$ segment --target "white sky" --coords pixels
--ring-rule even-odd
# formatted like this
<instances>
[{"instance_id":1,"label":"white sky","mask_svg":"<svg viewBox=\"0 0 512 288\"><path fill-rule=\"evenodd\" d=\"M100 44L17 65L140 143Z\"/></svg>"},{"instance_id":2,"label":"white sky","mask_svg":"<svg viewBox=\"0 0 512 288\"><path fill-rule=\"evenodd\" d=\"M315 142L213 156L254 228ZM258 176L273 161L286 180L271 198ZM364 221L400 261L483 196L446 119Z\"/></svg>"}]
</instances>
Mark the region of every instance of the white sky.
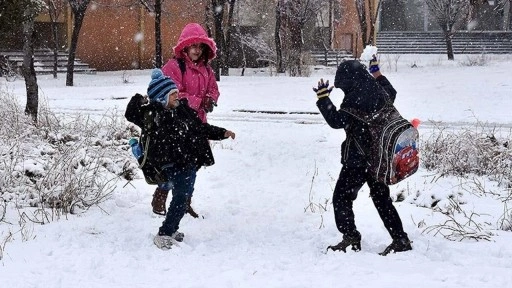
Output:
<instances>
[{"instance_id":1,"label":"white sky","mask_svg":"<svg viewBox=\"0 0 512 288\"><path fill-rule=\"evenodd\" d=\"M245 77L229 76L219 82L221 94L219 105L210 116L209 123L237 132L237 139L214 143L215 165L199 171L193 201L194 208L205 218L197 220L185 215L179 229L186 234L183 244L168 251L160 251L151 240L164 218L152 214L150 203L153 189L140 178L123 187L127 181L120 181L112 199L82 215L67 217L42 226L29 223L23 234L19 232L18 213L13 204L8 206L6 223L0 223L0 245L4 245L3 258L0 262L0 287L110 287L399 287L431 288L436 287L512 287L512 233L496 230L498 218L503 214L503 204L491 197L478 198L460 190L457 178L448 177L432 182L433 172L422 169L412 177L391 188L393 195L402 190L411 195L405 201L395 204L413 244L413 250L384 257L378 255L391 241L369 197L366 185L360 192L354 206L357 227L362 234L362 252L325 253L325 247L340 242L341 236L335 227L330 199L340 167L340 145L344 137L344 131L330 129L319 115L288 114L284 115L255 114L234 112L241 109L298 112L318 112L315 104L316 96L311 89L320 77L334 82L335 69L321 69L304 78L268 77L257 71L247 71ZM441 121L450 126L473 125L477 121L501 124L510 136L512 100L511 56L490 57L484 67L465 67L458 63L468 61L467 56L456 55L456 62L448 63L445 55L425 56L412 55L396 57L383 55L381 59L382 70L398 91L396 105L405 118L421 118L420 134L428 135L433 122ZM40 94L56 112L102 115L109 110L123 114L130 95L145 92L150 79L150 70L100 73L94 75L75 74L75 87L66 87L64 73L56 81L50 76L39 76ZM462 208L479 214L478 221L495 234L490 242L448 241L440 235L422 233L426 227L442 223L447 219L417 204L429 199L413 199L416 193L429 196L461 192L467 203ZM6 82L1 79L0 88L15 93L24 104L24 81ZM310 204L324 203L327 198L327 211L305 209ZM330 95L335 103L340 103L344 93L337 89ZM485 182L486 186L499 190L493 183ZM414 62L420 68L409 68ZM10 232L14 235L5 242Z\"/></svg>"}]
</instances>

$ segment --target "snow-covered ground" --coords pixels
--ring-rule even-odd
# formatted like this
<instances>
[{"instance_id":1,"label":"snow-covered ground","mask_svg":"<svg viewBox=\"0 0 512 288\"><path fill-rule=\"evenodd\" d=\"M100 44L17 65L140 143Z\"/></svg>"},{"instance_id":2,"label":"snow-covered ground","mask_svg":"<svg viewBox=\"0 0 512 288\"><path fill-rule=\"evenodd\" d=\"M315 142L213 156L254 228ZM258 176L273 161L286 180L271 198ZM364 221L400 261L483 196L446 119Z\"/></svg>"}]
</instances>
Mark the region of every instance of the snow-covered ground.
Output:
<instances>
[{"instance_id":1,"label":"snow-covered ground","mask_svg":"<svg viewBox=\"0 0 512 288\"><path fill-rule=\"evenodd\" d=\"M332 192L340 167L340 145L344 137L343 130L333 130L325 124L315 105L316 96L311 89L320 78L334 80L335 68L323 68L313 71L312 77L294 78L283 76L269 77L260 70L246 71L246 77L236 76L238 69L219 82L221 94L219 105L209 117L209 123L237 132L236 139L214 143L215 165L199 171L193 201L194 208L203 216L198 220L186 215L180 226L186 241L169 251L158 250L151 240L164 218L152 214L150 203L154 187L149 186L141 179L118 182L113 198L83 214L64 217L45 225L27 223L21 232L14 203L9 203L5 222L0 222L0 243L3 253L0 263L0 287L288 287L414 287L421 288L444 287L510 287L512 280L512 233L498 229L498 219L504 214L504 205L494 196L477 197L461 189L459 179L452 177L435 178L434 172L423 169L408 179L391 188L393 195L402 192L409 196L395 204L413 244L413 250L384 257L378 255L391 241L372 203L366 185L360 192L354 207L358 227L363 236L362 251L343 253L326 252L326 246L340 242L341 236L335 227L331 203ZM419 56L415 55L385 56L381 56L382 70L398 91L395 104L405 118L421 118L420 134L427 135L440 122L450 127L471 126L478 121L503 127L499 132L509 136L512 125L512 83L510 75L512 56L488 56L486 66L462 66L471 57L458 55L455 62L445 61L446 55ZM55 80L50 76L39 76L40 95L56 113L79 113L101 116L107 112L122 114L131 94L145 92L150 79L150 70L140 71L101 72L95 75L75 75L75 87L65 87L65 74ZM418 204L432 200L418 199L417 194L426 195L459 194L466 204L460 206L466 211L479 214L474 218L493 234L490 241L450 241L435 233L425 233L425 228L445 223L446 217ZM16 95L24 106L24 81L7 82L0 78L0 88ZM285 111L289 114L246 113L239 110ZM344 93L337 89L330 95L335 103L340 103ZM483 182L489 189L504 190L490 182ZM327 201L327 211L318 208Z\"/></svg>"}]
</instances>

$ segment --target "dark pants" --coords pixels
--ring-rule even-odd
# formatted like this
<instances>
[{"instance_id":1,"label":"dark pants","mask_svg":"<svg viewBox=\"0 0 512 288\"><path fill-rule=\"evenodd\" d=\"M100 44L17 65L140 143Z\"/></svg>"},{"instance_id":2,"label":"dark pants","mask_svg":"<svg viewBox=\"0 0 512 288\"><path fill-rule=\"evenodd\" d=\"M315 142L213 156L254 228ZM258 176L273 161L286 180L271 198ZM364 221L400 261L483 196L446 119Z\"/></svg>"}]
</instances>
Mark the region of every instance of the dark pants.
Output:
<instances>
[{"instance_id":1,"label":"dark pants","mask_svg":"<svg viewBox=\"0 0 512 288\"><path fill-rule=\"evenodd\" d=\"M366 168L362 167L347 167L343 166L336 184L333 196L333 203L335 220L338 230L343 234L349 236L357 235L358 233L355 223L353 208L353 202L357 197L358 192L363 185L367 183L370 189L370 195L381 219L393 240L403 238L407 238L407 234L404 232L401 220L398 213L391 200L389 187L385 184L376 181L366 172Z\"/></svg>"},{"instance_id":2,"label":"dark pants","mask_svg":"<svg viewBox=\"0 0 512 288\"><path fill-rule=\"evenodd\" d=\"M162 225L159 229L159 234L171 236L175 232L178 230L180 222L186 212L187 198L191 196L193 191L196 177L196 171L195 167L177 168L174 167L164 168L164 175L166 175L168 182L164 185L159 185L159 188L168 190L172 188L172 199L169 205L165 220L163 221Z\"/></svg>"}]
</instances>

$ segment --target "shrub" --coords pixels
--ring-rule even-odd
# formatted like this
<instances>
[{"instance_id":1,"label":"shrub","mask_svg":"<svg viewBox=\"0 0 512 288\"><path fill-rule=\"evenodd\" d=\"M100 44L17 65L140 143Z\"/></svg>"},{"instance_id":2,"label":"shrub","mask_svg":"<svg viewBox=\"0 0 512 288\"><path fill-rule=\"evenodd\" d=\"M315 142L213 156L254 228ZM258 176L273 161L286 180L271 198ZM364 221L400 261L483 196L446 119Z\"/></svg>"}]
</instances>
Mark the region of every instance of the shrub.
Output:
<instances>
[{"instance_id":1,"label":"shrub","mask_svg":"<svg viewBox=\"0 0 512 288\"><path fill-rule=\"evenodd\" d=\"M29 206L44 209L49 208L59 214L76 213L104 201L110 197L117 181L120 177L129 178L134 176L136 167L129 158L127 140L133 131L125 125L123 118L114 114L104 117L98 121L81 115L75 115L64 120L57 117L42 103L39 113L39 123L34 126L30 118L26 116L14 97L5 91L0 91L0 116L3 120L0 125L0 134L4 140L0 145L0 199L15 203L20 207Z\"/></svg>"}]
</instances>

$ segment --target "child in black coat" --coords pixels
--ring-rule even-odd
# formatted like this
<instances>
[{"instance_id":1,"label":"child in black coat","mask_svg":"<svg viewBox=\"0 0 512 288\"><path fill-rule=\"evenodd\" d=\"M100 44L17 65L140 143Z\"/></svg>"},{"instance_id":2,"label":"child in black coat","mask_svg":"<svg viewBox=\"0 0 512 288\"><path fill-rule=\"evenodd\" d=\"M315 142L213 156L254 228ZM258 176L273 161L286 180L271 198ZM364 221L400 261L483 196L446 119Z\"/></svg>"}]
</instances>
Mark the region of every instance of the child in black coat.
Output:
<instances>
[{"instance_id":1,"label":"child in black coat","mask_svg":"<svg viewBox=\"0 0 512 288\"><path fill-rule=\"evenodd\" d=\"M349 245L356 251L361 250L361 235L355 224L355 218L353 210L353 202L362 186L367 183L370 189L370 195L381 218L393 241L380 255L386 255L391 252L398 252L407 251L412 249L410 240L404 231L400 217L392 202L388 185L377 180L367 171L369 165L368 155L377 151L370 151L371 134L366 124L347 113L347 109L353 109L370 115L383 108L387 101L394 102L396 95L396 91L386 77L380 73L377 61L375 57L370 63L370 74L362 64L356 60L350 60L340 63L336 73L334 87L342 89L345 95L340 108L336 108L328 97L333 88L329 86L329 82L322 79L318 82L318 88L313 89L317 94L318 99L316 104L327 123L334 129L345 129L346 138L342 145L341 161L343 165L336 184L333 195L333 202L335 221L338 229L343 235L342 241L337 245L327 247L335 251L345 251Z\"/></svg>"},{"instance_id":2,"label":"child in black coat","mask_svg":"<svg viewBox=\"0 0 512 288\"><path fill-rule=\"evenodd\" d=\"M170 78L163 75L159 68L152 71L152 78L147 91L149 104L146 98L139 94L132 97L127 107L125 114L126 119L142 129L141 139L140 143L145 153L145 161L150 161L151 165L161 170L162 180L157 189L167 194L172 188L172 199L164 221L154 239L155 245L162 249L170 249L174 241L182 241L184 235L178 231L179 224L186 211L187 200L193 191L196 177L196 172L200 167L214 165L214 159L208 140L220 140L230 138L234 139L236 134L231 131L202 122L195 111L189 107L186 99L178 100L178 91L175 84Z\"/></svg>"}]
</instances>

